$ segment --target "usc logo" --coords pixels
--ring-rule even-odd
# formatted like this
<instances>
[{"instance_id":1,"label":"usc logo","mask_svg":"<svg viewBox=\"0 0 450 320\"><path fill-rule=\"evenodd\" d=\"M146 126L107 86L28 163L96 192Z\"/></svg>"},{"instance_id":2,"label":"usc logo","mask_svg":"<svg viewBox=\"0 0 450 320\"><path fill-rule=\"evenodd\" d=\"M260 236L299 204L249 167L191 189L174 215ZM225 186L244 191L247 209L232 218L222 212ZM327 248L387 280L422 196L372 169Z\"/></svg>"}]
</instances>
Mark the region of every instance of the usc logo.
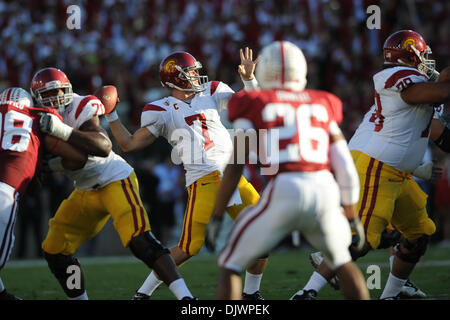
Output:
<instances>
[{"instance_id":1,"label":"usc logo","mask_svg":"<svg viewBox=\"0 0 450 320\"><path fill-rule=\"evenodd\" d=\"M176 71L175 66L175 60L170 60L166 63L165 67L165 71L169 73L172 73Z\"/></svg>"},{"instance_id":2,"label":"usc logo","mask_svg":"<svg viewBox=\"0 0 450 320\"><path fill-rule=\"evenodd\" d=\"M403 46L407 51L412 52L413 52L413 51L410 46L411 45L415 45L416 43L415 39L411 38L406 39L403 43Z\"/></svg>"}]
</instances>

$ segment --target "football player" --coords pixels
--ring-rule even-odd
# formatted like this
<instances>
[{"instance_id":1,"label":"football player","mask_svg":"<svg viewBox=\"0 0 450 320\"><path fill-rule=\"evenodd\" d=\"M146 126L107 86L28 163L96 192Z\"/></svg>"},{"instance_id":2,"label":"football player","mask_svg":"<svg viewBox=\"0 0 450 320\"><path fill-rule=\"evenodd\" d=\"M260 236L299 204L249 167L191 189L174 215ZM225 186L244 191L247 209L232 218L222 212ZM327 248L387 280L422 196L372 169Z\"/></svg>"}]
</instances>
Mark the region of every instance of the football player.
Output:
<instances>
[{"instance_id":1,"label":"football player","mask_svg":"<svg viewBox=\"0 0 450 320\"><path fill-rule=\"evenodd\" d=\"M14 242L14 236L13 231L17 214L17 207L20 197L24 194L40 167L44 149L48 152L61 157L61 166L68 170L82 169L87 160L87 155L61 140L49 136L43 135L39 129L39 120L43 111L60 117L53 108L34 108L31 95L22 88L13 87L5 90L0 95L0 190L0 270L4 267L11 253ZM0 278L0 300L14 300L18 298L7 292Z\"/></svg>"},{"instance_id":2,"label":"football player","mask_svg":"<svg viewBox=\"0 0 450 320\"><path fill-rule=\"evenodd\" d=\"M185 213L183 228L179 243L170 250L176 263L179 267L190 258L198 254L204 243L206 226L210 219L214 204L212 200L216 196L224 168L232 152L232 142L229 134L221 122L219 112L225 108L229 99L235 92L227 85L219 81L209 81L207 76L198 74L203 65L187 52L174 52L161 61L159 73L162 85L170 89L172 95L150 103L144 106L141 117L141 128L132 134L122 125L115 111L105 117L109 122L112 132L122 149L127 152L144 148L154 142L157 137L162 136L173 146L172 154L183 162L186 173L186 185L189 197ZM232 219L236 218L243 208L258 203L259 195L250 183L242 176L236 192L227 207L227 211ZM247 270L244 294L247 299L262 299L259 290L262 275L266 262L266 257L256 260ZM258 85L252 74L256 64L253 60L252 51L247 48L240 51L241 63L238 69L246 89L253 89ZM161 282L153 270L133 299L148 299Z\"/></svg>"},{"instance_id":3,"label":"football player","mask_svg":"<svg viewBox=\"0 0 450 320\"><path fill-rule=\"evenodd\" d=\"M367 241L364 250L360 251L353 250L352 255L354 260L382 246L386 228L391 224L400 232L402 236L396 250L388 280L380 299L397 299L415 265L425 253L429 239L436 229L434 222L429 218L426 209L427 196L413 179L412 174L420 175L429 171L430 167L420 166L430 139L445 152L450 152L450 131L435 115L441 104L450 100L450 73L448 67L440 74L434 69L435 61L428 58L431 51L420 34L410 30L400 30L387 37L383 47L384 55L383 69L373 76L375 101L374 112L366 117L366 126L360 127L355 135L366 129L373 122L371 134L363 141L359 140L354 159L362 188L358 205L359 216L363 224ZM299 298L315 298L318 292L334 275L323 262L313 274L305 287L296 294Z\"/></svg>"},{"instance_id":4,"label":"football player","mask_svg":"<svg viewBox=\"0 0 450 320\"><path fill-rule=\"evenodd\" d=\"M38 71L34 76L31 83L31 92L37 104L42 107L57 109L63 120L51 113L41 118L40 125L41 130L61 139L82 149L89 155L86 165L80 170L68 171L60 166L60 157L50 160L52 171L61 171L74 181L75 189L67 199L62 202L53 218L49 222L49 231L42 245L49 268L61 285L69 299L83 300L88 298L85 288L84 279L79 261L73 256L81 244L99 233L111 215L114 226L120 237L124 247L129 247L133 254L149 267L159 272L163 280L178 299L193 299L192 295L180 275L167 249L152 235L147 214L139 195L138 180L132 167L122 158L111 150L111 142L106 132L99 124L99 118L104 112L104 105L94 96L81 96L73 92L71 83L63 71L53 68L46 68ZM80 267L81 284L78 288L68 287L67 280L71 274L67 269L74 266Z\"/></svg>"},{"instance_id":5,"label":"football player","mask_svg":"<svg viewBox=\"0 0 450 320\"><path fill-rule=\"evenodd\" d=\"M270 251L287 235L298 229L314 247L323 251L325 261L341 276L341 288L347 299L369 299L369 293L362 273L352 261L348 248L352 242L351 229L363 237L362 227L356 215L355 207L359 196L359 185L356 171L344 138L338 126L342 119L342 102L329 92L305 89L307 69L306 61L302 51L289 41L277 41L265 47L262 51L256 71L256 76L262 90L241 92L232 97L228 106L228 117L237 131L234 143L234 155L244 152L248 158L251 150L248 144L244 150L239 149L239 135L246 130L267 130L267 138L278 133L279 152L270 154L270 161L263 162L264 150L268 150L268 144L260 143L257 148L261 161L268 166L278 165L278 171L268 177L272 179L263 192L259 203L243 212L231 230L225 247L219 255L220 276L217 294L218 299L240 299L241 271L255 258ZM213 218L207 230L207 241L215 242L224 211L242 172L244 165L235 161L227 165L218 194ZM344 208L343 215L340 206L341 201ZM362 245L363 238L357 242Z\"/></svg>"},{"instance_id":6,"label":"football player","mask_svg":"<svg viewBox=\"0 0 450 320\"><path fill-rule=\"evenodd\" d=\"M348 144L353 159L355 163L361 151L369 140L375 128L376 110L376 105L373 105L364 116L361 122ZM377 247L380 249L390 248L390 267L392 270L392 266L395 253L394 247L400 239L401 235L390 223L386 230L381 235L380 245ZM433 162L423 163L412 172L413 176L421 179L428 180L439 175L442 170L441 168L434 166ZM425 298L426 294L415 285L409 278L408 280L402 288L400 296L407 298ZM310 254L310 260L314 268L316 268L322 263L323 259L321 252L315 252ZM334 289L339 290L339 280L337 276L333 276L328 282ZM440 107L436 108L433 118L435 119L439 119L444 110L443 104ZM301 296L303 292L296 293ZM319 275L316 276L320 279Z\"/></svg>"}]
</instances>

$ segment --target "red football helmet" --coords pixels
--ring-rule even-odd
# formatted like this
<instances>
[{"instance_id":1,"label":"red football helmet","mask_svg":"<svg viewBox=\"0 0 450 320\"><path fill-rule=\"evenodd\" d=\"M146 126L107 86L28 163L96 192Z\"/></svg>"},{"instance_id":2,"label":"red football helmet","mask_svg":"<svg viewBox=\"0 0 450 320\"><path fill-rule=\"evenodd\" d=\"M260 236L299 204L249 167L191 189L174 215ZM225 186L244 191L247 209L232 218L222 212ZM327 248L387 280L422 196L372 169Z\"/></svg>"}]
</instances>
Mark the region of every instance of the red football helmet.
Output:
<instances>
[{"instance_id":1,"label":"red football helmet","mask_svg":"<svg viewBox=\"0 0 450 320\"><path fill-rule=\"evenodd\" d=\"M429 46L428 47L421 35L411 30L402 30L394 33L387 38L383 47L384 59L386 64L398 64L411 66L419 70L420 72L429 77L433 74L435 67L435 60L429 59L429 56L432 52Z\"/></svg>"},{"instance_id":2,"label":"red football helmet","mask_svg":"<svg viewBox=\"0 0 450 320\"><path fill-rule=\"evenodd\" d=\"M161 84L165 86L183 91L198 92L205 90L205 85L208 81L208 77L199 75L197 70L202 69L202 64L194 58L190 53L179 51L171 54L161 62L159 70ZM191 71L195 71L194 75Z\"/></svg>"},{"instance_id":3,"label":"red football helmet","mask_svg":"<svg viewBox=\"0 0 450 320\"><path fill-rule=\"evenodd\" d=\"M30 90L33 97L39 106L56 108L61 113L67 105L69 105L73 100L73 93L71 84L65 73L58 69L54 68L45 68L38 71L33 77L31 83L31 88ZM61 89L64 91L64 95L58 95L42 97L42 94L48 91L56 89Z\"/></svg>"}]
</instances>

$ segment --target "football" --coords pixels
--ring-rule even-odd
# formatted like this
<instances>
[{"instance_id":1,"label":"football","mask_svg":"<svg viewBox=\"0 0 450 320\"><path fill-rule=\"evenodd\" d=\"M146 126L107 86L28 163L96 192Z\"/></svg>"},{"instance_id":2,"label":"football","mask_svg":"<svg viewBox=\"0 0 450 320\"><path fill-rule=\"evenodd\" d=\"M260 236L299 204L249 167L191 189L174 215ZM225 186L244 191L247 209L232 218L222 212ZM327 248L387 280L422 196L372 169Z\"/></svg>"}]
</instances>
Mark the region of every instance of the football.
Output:
<instances>
[{"instance_id":1,"label":"football","mask_svg":"<svg viewBox=\"0 0 450 320\"><path fill-rule=\"evenodd\" d=\"M103 104L105 108L105 114L108 114L112 112L119 101L118 93L116 87L112 85L106 85L96 90L94 94Z\"/></svg>"}]
</instances>

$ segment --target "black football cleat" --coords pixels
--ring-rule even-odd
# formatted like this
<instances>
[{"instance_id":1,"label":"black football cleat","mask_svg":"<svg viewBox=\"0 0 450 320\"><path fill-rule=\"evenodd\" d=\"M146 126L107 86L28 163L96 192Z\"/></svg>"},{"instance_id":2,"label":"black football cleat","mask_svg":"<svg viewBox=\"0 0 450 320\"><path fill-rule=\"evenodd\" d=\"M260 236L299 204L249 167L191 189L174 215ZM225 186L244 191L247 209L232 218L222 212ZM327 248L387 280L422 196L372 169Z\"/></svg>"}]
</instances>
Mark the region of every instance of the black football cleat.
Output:
<instances>
[{"instance_id":1,"label":"black football cleat","mask_svg":"<svg viewBox=\"0 0 450 320\"><path fill-rule=\"evenodd\" d=\"M291 300L316 300L317 296L317 292L314 290L304 290L303 289L302 294L296 294L289 299Z\"/></svg>"},{"instance_id":2,"label":"black football cleat","mask_svg":"<svg viewBox=\"0 0 450 320\"><path fill-rule=\"evenodd\" d=\"M22 300L22 299L12 294L7 292L5 288L0 294L0 300L7 300L11 301L16 300Z\"/></svg>"},{"instance_id":3,"label":"black football cleat","mask_svg":"<svg viewBox=\"0 0 450 320\"><path fill-rule=\"evenodd\" d=\"M132 298L132 300L150 300L150 296L146 294L142 293L136 291L136 292Z\"/></svg>"},{"instance_id":4,"label":"black football cleat","mask_svg":"<svg viewBox=\"0 0 450 320\"><path fill-rule=\"evenodd\" d=\"M199 298L186 296L181 299L182 300L200 300L198 299Z\"/></svg>"},{"instance_id":5,"label":"black football cleat","mask_svg":"<svg viewBox=\"0 0 450 320\"><path fill-rule=\"evenodd\" d=\"M257 291L252 294L242 293L242 300L249 300L253 301L260 300L265 300L259 291Z\"/></svg>"}]
</instances>

